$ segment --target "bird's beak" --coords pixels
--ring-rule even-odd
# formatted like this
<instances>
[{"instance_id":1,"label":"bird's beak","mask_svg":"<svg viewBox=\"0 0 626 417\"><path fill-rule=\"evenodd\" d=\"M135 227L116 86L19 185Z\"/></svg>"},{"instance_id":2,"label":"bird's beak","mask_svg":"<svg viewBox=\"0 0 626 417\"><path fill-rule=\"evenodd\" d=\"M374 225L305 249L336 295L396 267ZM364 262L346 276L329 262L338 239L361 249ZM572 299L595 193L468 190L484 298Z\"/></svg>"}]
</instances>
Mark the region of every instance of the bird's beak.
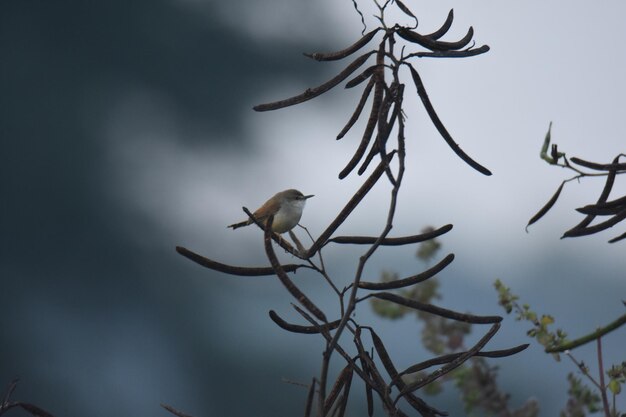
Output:
<instances>
[{"instance_id":1,"label":"bird's beak","mask_svg":"<svg viewBox=\"0 0 626 417\"><path fill-rule=\"evenodd\" d=\"M313 195L307 195L303 197L304 200L305 198L305 200L310 198L315 196Z\"/></svg>"}]
</instances>

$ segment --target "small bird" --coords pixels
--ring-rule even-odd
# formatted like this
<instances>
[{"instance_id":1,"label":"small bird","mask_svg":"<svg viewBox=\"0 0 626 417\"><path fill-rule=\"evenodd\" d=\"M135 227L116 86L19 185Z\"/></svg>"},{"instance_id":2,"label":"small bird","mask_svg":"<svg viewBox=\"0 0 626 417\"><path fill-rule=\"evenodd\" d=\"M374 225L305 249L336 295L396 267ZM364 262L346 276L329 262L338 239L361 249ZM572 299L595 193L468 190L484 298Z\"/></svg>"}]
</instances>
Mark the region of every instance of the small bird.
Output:
<instances>
[{"instance_id":1,"label":"small bird","mask_svg":"<svg viewBox=\"0 0 626 417\"><path fill-rule=\"evenodd\" d=\"M289 189L278 193L268 200L258 209L253 214L258 221L265 225L268 218L273 215L272 231L281 234L287 232L296 226L300 221L303 211L307 199L315 195L303 195L300 191L293 189ZM253 220L250 217L248 220L226 226L233 229L253 224Z\"/></svg>"}]
</instances>

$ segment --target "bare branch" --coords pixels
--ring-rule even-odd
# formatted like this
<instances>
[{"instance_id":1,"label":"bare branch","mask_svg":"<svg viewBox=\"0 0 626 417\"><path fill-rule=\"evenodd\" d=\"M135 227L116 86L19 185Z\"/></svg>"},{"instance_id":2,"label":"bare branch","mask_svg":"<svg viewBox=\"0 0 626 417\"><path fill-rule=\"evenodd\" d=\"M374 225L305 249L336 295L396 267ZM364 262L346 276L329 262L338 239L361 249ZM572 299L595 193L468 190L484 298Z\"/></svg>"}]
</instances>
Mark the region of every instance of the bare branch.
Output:
<instances>
[{"instance_id":1,"label":"bare branch","mask_svg":"<svg viewBox=\"0 0 626 417\"><path fill-rule=\"evenodd\" d=\"M302 305L316 317L326 323L327 321L325 314L294 284L280 264L272 247L271 234L272 236L271 227L273 222L274 216L272 215L268 218L264 238L266 253L275 272L278 277L283 284L293 297L297 299Z\"/></svg>"}]
</instances>

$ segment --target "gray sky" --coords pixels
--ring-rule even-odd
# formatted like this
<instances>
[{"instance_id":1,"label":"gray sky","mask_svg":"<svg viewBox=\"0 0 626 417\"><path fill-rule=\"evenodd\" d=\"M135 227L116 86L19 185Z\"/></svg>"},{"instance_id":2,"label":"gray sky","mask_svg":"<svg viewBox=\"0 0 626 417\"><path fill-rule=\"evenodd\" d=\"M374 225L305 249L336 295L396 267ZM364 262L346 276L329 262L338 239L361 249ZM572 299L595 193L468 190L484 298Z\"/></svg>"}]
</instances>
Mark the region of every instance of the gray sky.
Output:
<instances>
[{"instance_id":1,"label":"gray sky","mask_svg":"<svg viewBox=\"0 0 626 417\"><path fill-rule=\"evenodd\" d=\"M285 290L272 278L251 281L210 273L177 256L172 249L178 244L227 263L263 264L259 231L249 228L233 232L224 226L243 218L242 204L253 210L276 191L292 187L316 195L308 204L301 222L314 234L320 233L361 183L355 174L342 182L336 178L357 145L361 124L338 143L334 138L351 113L360 93L342 88L295 108L260 114L252 111L252 105L292 96L333 76L345 63L320 63L304 58L300 53L344 48L360 36L360 21L350 1L293 2L285 0L233 2L178 1L93 4L7 1L0 6L0 47L5 58L1 182L3 194L10 196L2 205L0 267L6 285L2 324L10 336L2 348L6 362L0 366L0 385L20 375L19 396L59 415L156 415L159 402L168 402L197 416L219 414L228 406L233 415L249 415L249 405L233 398L232 386L249 393L259 416L300 413L304 393L280 381L281 377L306 381L318 371L320 346L279 330L266 318L269 308L291 315ZM558 240L562 233L581 219L573 209L597 199L603 182L591 178L567 185L554 209L526 233L523 226L571 173L547 165L537 156L549 122L553 121L553 139L566 154L605 163L624 150L625 59L618 46L626 37L624 2L430 2L410 3L425 33L438 27L453 7L456 19L447 39L455 40L473 25L477 45L489 44L490 53L465 60L415 60L439 116L462 148L495 174L485 178L458 159L434 130L408 81L406 94L408 166L393 235L412 234L427 225L455 224L442 241L445 253L454 251L457 259L441 274L444 306L486 314L501 314L491 282L500 277L540 313L549 313L575 337L621 315L626 292L624 243L609 245L606 240L624 231L624 226L587 238ZM529 396L539 397L543 415L555 415L565 400L567 363L556 364L535 348L500 363L504 383L519 404ZM377 234L383 226L390 187L380 184L339 233ZM401 362L412 360L419 343L414 320L387 323L362 310L362 319L380 325ZM414 248L384 251L367 266L370 277L392 268L404 276L415 272ZM326 249L325 257L338 277L351 277L360 251ZM527 326L507 320L493 348L525 343ZM605 341L608 362L619 363L626 337L623 329ZM300 284L330 305L315 281ZM373 11L369 3L359 2L371 28ZM624 195L626 184L619 178L613 195ZM581 353L591 364L592 348Z\"/></svg>"}]
</instances>

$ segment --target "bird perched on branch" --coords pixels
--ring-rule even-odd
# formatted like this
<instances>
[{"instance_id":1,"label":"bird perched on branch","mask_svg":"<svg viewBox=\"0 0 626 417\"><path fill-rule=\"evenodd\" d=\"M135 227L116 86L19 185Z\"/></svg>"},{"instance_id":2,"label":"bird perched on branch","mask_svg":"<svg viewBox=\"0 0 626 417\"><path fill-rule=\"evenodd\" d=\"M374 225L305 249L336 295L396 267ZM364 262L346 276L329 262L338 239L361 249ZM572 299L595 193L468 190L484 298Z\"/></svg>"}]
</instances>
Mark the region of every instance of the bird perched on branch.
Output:
<instances>
[{"instance_id":1,"label":"bird perched on branch","mask_svg":"<svg viewBox=\"0 0 626 417\"><path fill-rule=\"evenodd\" d=\"M289 231L297 225L301 218L306 201L315 195L303 195L300 191L293 189L289 189L276 194L268 200L258 209L253 214L255 219L265 226L268 218L273 215L272 231L281 234ZM253 224L253 220L250 218L247 220L227 226L230 228L235 229Z\"/></svg>"}]
</instances>

